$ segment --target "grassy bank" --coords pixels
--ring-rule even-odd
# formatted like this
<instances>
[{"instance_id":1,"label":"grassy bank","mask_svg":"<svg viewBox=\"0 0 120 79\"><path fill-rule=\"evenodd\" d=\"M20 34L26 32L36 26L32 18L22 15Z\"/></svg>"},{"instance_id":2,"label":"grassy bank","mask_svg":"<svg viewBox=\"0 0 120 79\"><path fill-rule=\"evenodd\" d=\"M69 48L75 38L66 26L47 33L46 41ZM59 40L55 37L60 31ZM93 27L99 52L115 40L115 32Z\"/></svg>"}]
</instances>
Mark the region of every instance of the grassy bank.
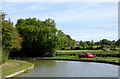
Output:
<instances>
[{"instance_id":1,"label":"grassy bank","mask_svg":"<svg viewBox=\"0 0 120 79\"><path fill-rule=\"evenodd\" d=\"M84 60L97 60L110 61L115 62L119 62L118 57L99 57L87 58L81 58L75 57L71 57L71 59L75 59ZM65 57L68 58L70 59L70 57ZM60 59L60 56L59 57Z\"/></svg>"},{"instance_id":2,"label":"grassy bank","mask_svg":"<svg viewBox=\"0 0 120 79\"><path fill-rule=\"evenodd\" d=\"M119 62L118 57L96 57L92 58L83 58L81 59L90 60L101 60L114 62Z\"/></svg>"},{"instance_id":3,"label":"grassy bank","mask_svg":"<svg viewBox=\"0 0 120 79\"><path fill-rule=\"evenodd\" d=\"M29 67L33 66L33 64L25 61L15 60L8 60L7 63L2 65L2 77L4 77L8 75L13 74L13 73L21 71L21 70L29 68Z\"/></svg>"},{"instance_id":4,"label":"grassy bank","mask_svg":"<svg viewBox=\"0 0 120 79\"><path fill-rule=\"evenodd\" d=\"M77 55L78 57L78 55L83 53L86 52L90 52L94 55L97 56L98 55L102 56L107 57L107 56L114 57L119 57L118 53L119 55L118 51L110 51L96 50L56 50L56 56L63 56L67 55L70 56L75 55L73 56ZM99 57L100 56L98 56L98 57Z\"/></svg>"},{"instance_id":5,"label":"grassy bank","mask_svg":"<svg viewBox=\"0 0 120 79\"><path fill-rule=\"evenodd\" d=\"M95 60L108 61L115 62L119 63L119 58L117 57L100 57L86 58L79 58L76 56L57 56L55 57L37 57L39 60L39 58L44 59L70 59L83 60Z\"/></svg>"},{"instance_id":6,"label":"grassy bank","mask_svg":"<svg viewBox=\"0 0 120 79\"><path fill-rule=\"evenodd\" d=\"M102 50L57 50L55 51L59 53L60 52L64 53L67 52L93 52L104 51Z\"/></svg>"}]
</instances>

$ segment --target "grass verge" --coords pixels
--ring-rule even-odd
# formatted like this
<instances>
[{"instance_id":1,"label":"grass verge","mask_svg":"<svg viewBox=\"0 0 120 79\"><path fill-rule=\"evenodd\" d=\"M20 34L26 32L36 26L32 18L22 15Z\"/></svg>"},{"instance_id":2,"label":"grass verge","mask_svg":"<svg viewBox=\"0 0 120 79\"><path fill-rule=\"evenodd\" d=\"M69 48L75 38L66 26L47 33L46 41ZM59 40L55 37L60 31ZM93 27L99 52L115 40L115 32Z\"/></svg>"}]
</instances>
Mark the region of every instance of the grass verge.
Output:
<instances>
[{"instance_id":1,"label":"grass verge","mask_svg":"<svg viewBox=\"0 0 120 79\"><path fill-rule=\"evenodd\" d=\"M29 68L29 67L33 66L33 64L25 61L17 60L8 60L6 64L2 65L2 77L4 77L8 75L10 75L16 72L18 72L25 69Z\"/></svg>"},{"instance_id":2,"label":"grass verge","mask_svg":"<svg viewBox=\"0 0 120 79\"><path fill-rule=\"evenodd\" d=\"M100 61L104 60L102 61L108 61L115 62L119 63L118 57L94 57L92 58L81 58L82 61L82 59L85 60L102 60Z\"/></svg>"},{"instance_id":3,"label":"grass verge","mask_svg":"<svg viewBox=\"0 0 120 79\"><path fill-rule=\"evenodd\" d=\"M55 51L59 53L62 52L62 53L69 52L93 52L102 51L104 50L57 50Z\"/></svg>"},{"instance_id":4,"label":"grass verge","mask_svg":"<svg viewBox=\"0 0 120 79\"><path fill-rule=\"evenodd\" d=\"M79 58L76 56L58 56L54 57L39 57L37 58L46 59L70 59L83 60L94 60L107 61L115 62L119 63L119 58L117 57L99 57L87 58Z\"/></svg>"}]
</instances>

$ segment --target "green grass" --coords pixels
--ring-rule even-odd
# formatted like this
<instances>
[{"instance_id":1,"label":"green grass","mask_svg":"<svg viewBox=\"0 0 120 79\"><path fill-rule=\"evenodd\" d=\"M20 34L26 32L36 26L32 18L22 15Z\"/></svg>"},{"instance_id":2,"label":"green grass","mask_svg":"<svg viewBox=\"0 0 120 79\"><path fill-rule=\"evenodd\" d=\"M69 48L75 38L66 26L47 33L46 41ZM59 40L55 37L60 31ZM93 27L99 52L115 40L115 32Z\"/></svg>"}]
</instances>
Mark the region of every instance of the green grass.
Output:
<instances>
[{"instance_id":1,"label":"green grass","mask_svg":"<svg viewBox=\"0 0 120 79\"><path fill-rule=\"evenodd\" d=\"M6 64L2 65L2 77L4 77L13 73L18 72L24 69L26 69L32 66L33 66L33 64L25 61L15 60L8 60Z\"/></svg>"},{"instance_id":2,"label":"green grass","mask_svg":"<svg viewBox=\"0 0 120 79\"><path fill-rule=\"evenodd\" d=\"M88 60L99 60L110 61L115 62L119 62L118 57L94 57L92 58L81 58L81 60L85 60L83 59Z\"/></svg>"},{"instance_id":3,"label":"green grass","mask_svg":"<svg viewBox=\"0 0 120 79\"><path fill-rule=\"evenodd\" d=\"M64 55L62 56L55 56L59 58L65 57L63 58L67 57L65 58L70 58L71 57L73 59L86 60L102 60L115 62L119 62L119 58L117 57L99 57L87 58L78 58L78 56L71 56L65 55L67 56Z\"/></svg>"},{"instance_id":4,"label":"green grass","mask_svg":"<svg viewBox=\"0 0 120 79\"><path fill-rule=\"evenodd\" d=\"M110 61L119 63L119 58L117 57L99 57L87 58L78 58L78 56L57 56L55 57L38 57L36 58L49 59L70 59L83 60L97 60Z\"/></svg>"},{"instance_id":5,"label":"green grass","mask_svg":"<svg viewBox=\"0 0 120 79\"><path fill-rule=\"evenodd\" d=\"M57 57L79 57L77 56L72 56L65 55L61 56L54 56Z\"/></svg>"},{"instance_id":6,"label":"green grass","mask_svg":"<svg viewBox=\"0 0 120 79\"><path fill-rule=\"evenodd\" d=\"M93 54L119 54L118 51L109 51L97 50L56 50L56 54L78 54L86 52L91 52Z\"/></svg>"},{"instance_id":7,"label":"green grass","mask_svg":"<svg viewBox=\"0 0 120 79\"><path fill-rule=\"evenodd\" d=\"M102 51L104 50L56 50L56 52L63 52L61 53L70 52L93 52Z\"/></svg>"}]
</instances>

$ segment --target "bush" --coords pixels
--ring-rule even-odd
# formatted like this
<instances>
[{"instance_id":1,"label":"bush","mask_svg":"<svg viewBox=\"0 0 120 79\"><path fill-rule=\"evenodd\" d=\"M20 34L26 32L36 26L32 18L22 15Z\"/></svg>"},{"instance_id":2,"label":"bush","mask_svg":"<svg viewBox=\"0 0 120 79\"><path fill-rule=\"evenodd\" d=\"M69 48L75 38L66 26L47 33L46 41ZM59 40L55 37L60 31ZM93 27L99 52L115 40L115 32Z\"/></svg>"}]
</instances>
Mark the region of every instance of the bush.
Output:
<instances>
[{"instance_id":1,"label":"bush","mask_svg":"<svg viewBox=\"0 0 120 79\"><path fill-rule=\"evenodd\" d=\"M61 48L61 50L65 50L65 48Z\"/></svg>"},{"instance_id":2,"label":"bush","mask_svg":"<svg viewBox=\"0 0 120 79\"><path fill-rule=\"evenodd\" d=\"M93 46L90 46L85 49L92 50L93 50Z\"/></svg>"},{"instance_id":3,"label":"bush","mask_svg":"<svg viewBox=\"0 0 120 79\"><path fill-rule=\"evenodd\" d=\"M46 53L45 57L54 57L55 55L55 51L56 50L52 49L47 53Z\"/></svg>"},{"instance_id":4,"label":"bush","mask_svg":"<svg viewBox=\"0 0 120 79\"><path fill-rule=\"evenodd\" d=\"M9 52L6 50L2 50L2 64L6 62L8 60Z\"/></svg>"},{"instance_id":5,"label":"bush","mask_svg":"<svg viewBox=\"0 0 120 79\"><path fill-rule=\"evenodd\" d=\"M75 47L71 47L70 50L75 50Z\"/></svg>"},{"instance_id":6,"label":"bush","mask_svg":"<svg viewBox=\"0 0 120 79\"><path fill-rule=\"evenodd\" d=\"M75 50L80 50L81 48L80 47L76 47Z\"/></svg>"}]
</instances>

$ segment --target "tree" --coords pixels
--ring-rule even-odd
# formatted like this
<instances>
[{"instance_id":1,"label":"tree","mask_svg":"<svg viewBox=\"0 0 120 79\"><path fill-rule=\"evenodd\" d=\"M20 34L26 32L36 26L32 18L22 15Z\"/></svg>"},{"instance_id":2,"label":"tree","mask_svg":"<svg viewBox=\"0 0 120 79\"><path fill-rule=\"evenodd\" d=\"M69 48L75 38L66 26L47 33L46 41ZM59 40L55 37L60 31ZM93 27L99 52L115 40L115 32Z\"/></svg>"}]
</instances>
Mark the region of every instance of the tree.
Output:
<instances>
[{"instance_id":1,"label":"tree","mask_svg":"<svg viewBox=\"0 0 120 79\"><path fill-rule=\"evenodd\" d=\"M95 44L93 40L92 39L91 44L93 46Z\"/></svg>"},{"instance_id":2,"label":"tree","mask_svg":"<svg viewBox=\"0 0 120 79\"><path fill-rule=\"evenodd\" d=\"M80 46L84 48L82 49L84 49L88 48L88 44L84 41L85 42L80 41Z\"/></svg>"},{"instance_id":3,"label":"tree","mask_svg":"<svg viewBox=\"0 0 120 79\"><path fill-rule=\"evenodd\" d=\"M100 39L101 46L102 44L105 45L110 45L111 42L109 40L105 39L101 40Z\"/></svg>"},{"instance_id":4,"label":"tree","mask_svg":"<svg viewBox=\"0 0 120 79\"><path fill-rule=\"evenodd\" d=\"M22 56L21 54L22 57L24 53L24 55L25 56L29 57L33 56L31 57L36 56L34 57L39 56L54 56L55 52L55 50L53 50L57 47L57 43L58 39L56 32L57 34L57 27L56 29L54 20L50 19L47 19L44 21L37 20L36 18L30 18L28 19L18 19L16 26L19 32L24 39L23 38L22 48L21 52L23 52Z\"/></svg>"},{"instance_id":5,"label":"tree","mask_svg":"<svg viewBox=\"0 0 120 79\"><path fill-rule=\"evenodd\" d=\"M2 50L3 52L2 53L3 57L1 58L3 58L2 63L5 63L6 62L9 55L9 52L12 51L13 51L21 49L22 37L21 39L20 35L15 27L13 27L13 23L9 21L6 21L5 19L5 15L7 14L2 13L2 15L0 15L1 18L2 16L1 24L2 22L2 32L1 31L0 33L2 33Z\"/></svg>"},{"instance_id":6,"label":"tree","mask_svg":"<svg viewBox=\"0 0 120 79\"><path fill-rule=\"evenodd\" d=\"M62 48L65 49L65 47L70 47L74 45L75 45L75 40L74 40L69 36L71 35L66 35L61 31L63 30L58 30L57 34L58 38L58 48Z\"/></svg>"},{"instance_id":7,"label":"tree","mask_svg":"<svg viewBox=\"0 0 120 79\"><path fill-rule=\"evenodd\" d=\"M118 39L115 43L115 45L120 46L120 39Z\"/></svg>"},{"instance_id":8,"label":"tree","mask_svg":"<svg viewBox=\"0 0 120 79\"><path fill-rule=\"evenodd\" d=\"M87 44L90 45L91 45L91 42L90 41L86 41Z\"/></svg>"}]
</instances>

